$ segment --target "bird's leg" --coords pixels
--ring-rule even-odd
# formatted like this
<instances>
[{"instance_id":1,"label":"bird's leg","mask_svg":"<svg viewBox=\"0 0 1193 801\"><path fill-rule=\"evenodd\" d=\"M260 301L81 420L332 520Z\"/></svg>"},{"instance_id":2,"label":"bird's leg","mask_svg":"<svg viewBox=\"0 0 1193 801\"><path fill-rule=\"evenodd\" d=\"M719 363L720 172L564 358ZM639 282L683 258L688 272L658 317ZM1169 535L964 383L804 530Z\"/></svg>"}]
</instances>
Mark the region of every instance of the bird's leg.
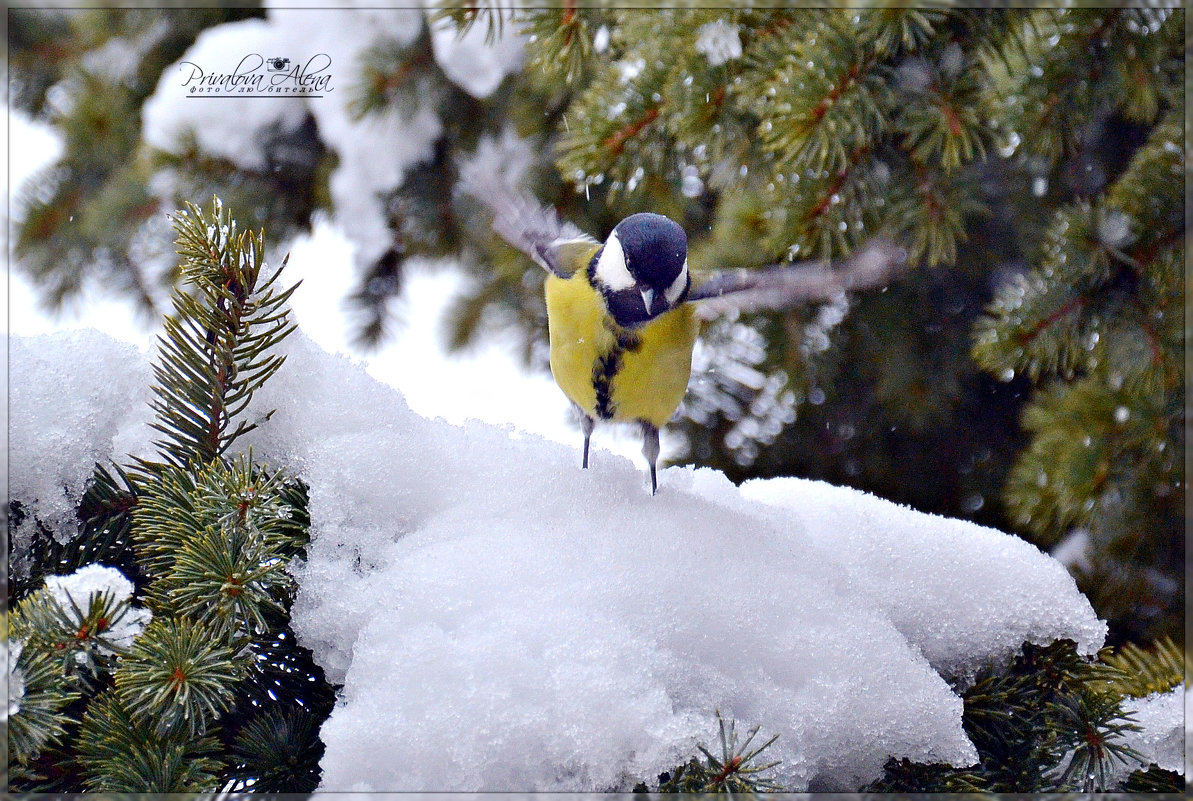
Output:
<instances>
[{"instance_id":1,"label":"bird's leg","mask_svg":"<svg viewBox=\"0 0 1193 801\"><path fill-rule=\"evenodd\" d=\"M659 429L646 421L642 421L643 443L643 452L649 464L651 483L652 495L656 494L657 488L657 482L656 465L660 450Z\"/></svg>"},{"instance_id":2,"label":"bird's leg","mask_svg":"<svg viewBox=\"0 0 1193 801\"><path fill-rule=\"evenodd\" d=\"M590 443L590 439L594 426L594 422L593 418L585 414L576 406L577 412L580 416L582 430L584 435L584 439L582 463L582 469L588 469Z\"/></svg>"}]
</instances>

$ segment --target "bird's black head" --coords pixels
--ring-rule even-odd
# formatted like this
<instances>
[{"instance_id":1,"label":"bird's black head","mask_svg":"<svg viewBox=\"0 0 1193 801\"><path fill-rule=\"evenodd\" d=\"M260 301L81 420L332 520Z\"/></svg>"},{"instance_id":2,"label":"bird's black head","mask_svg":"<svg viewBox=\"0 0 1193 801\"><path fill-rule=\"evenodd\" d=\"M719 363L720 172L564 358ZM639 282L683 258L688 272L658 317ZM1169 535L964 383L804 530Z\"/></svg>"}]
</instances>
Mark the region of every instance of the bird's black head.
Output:
<instances>
[{"instance_id":1,"label":"bird's black head","mask_svg":"<svg viewBox=\"0 0 1193 801\"><path fill-rule=\"evenodd\" d=\"M651 213L638 213L623 219L615 228L590 267L590 280L603 294L611 314L620 325L627 327L637 326L673 308L685 299L690 285L687 266L687 237L682 227L665 216Z\"/></svg>"}]
</instances>

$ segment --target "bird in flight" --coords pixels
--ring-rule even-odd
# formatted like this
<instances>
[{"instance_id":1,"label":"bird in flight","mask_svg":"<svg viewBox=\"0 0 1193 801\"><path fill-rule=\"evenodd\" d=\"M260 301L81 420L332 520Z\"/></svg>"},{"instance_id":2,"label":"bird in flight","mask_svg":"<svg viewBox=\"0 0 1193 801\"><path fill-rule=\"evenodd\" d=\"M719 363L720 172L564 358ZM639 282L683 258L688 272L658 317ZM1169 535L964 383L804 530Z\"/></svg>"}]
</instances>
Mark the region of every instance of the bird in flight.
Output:
<instances>
[{"instance_id":1,"label":"bird in flight","mask_svg":"<svg viewBox=\"0 0 1193 801\"><path fill-rule=\"evenodd\" d=\"M552 375L577 412L584 435L582 467L588 468L590 438L597 421L631 423L640 426L653 495L657 490L659 431L679 407L690 377L692 355L702 321L730 310L778 309L804 302L828 300L844 292L887 285L906 260L906 252L889 240L877 237L839 263L816 261L713 273L696 282L688 266L686 233L679 224L660 214L636 213L618 222L603 243L558 218L557 213L508 185L471 179L465 190L490 209L496 233L547 271L545 287Z\"/></svg>"}]
</instances>

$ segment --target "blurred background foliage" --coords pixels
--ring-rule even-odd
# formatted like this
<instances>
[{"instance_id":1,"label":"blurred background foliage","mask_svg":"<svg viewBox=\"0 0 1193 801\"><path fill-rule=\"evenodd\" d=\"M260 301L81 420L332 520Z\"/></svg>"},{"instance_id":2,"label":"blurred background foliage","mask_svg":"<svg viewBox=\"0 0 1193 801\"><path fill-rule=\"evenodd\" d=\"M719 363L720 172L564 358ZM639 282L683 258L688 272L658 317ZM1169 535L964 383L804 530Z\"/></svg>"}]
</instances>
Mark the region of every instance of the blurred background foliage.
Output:
<instances>
[{"instance_id":1,"label":"blurred background foliage","mask_svg":"<svg viewBox=\"0 0 1193 801\"><path fill-rule=\"evenodd\" d=\"M507 12L480 4L427 13L422 35L405 44L380 40L353 65L337 65L357 118L406 118L430 108L442 126L432 151L384 193L389 242L382 255L359 265L345 320L364 349L385 341L408 259L458 255L478 280L451 310L451 340L458 347L484 335L494 319L521 332L527 361L546 369L542 272L494 238L477 206L454 192L459 164L517 133L528 191L598 238L629 213L650 210L671 215L690 231L692 264L707 270L845 255L877 231L897 236L908 248L914 268L888 288L776 313L744 314L707 325L677 429L686 444L682 461L721 468L734 480L791 474L849 485L931 512L973 519L1057 550L1111 629L1111 644L1183 638L1185 248L1184 11L1177 7L974 10L949 8L612 10L577 6ZM15 262L51 309L76 296L93 279L153 310L178 278L164 212L217 193L249 229L265 226L275 241L310 228L315 213L337 214L328 183L350 144L330 141L310 114L296 127L262 133L265 167L254 170L203 150L197 139L165 152L143 141L139 115L164 70L179 60L204 29L268 12L223 6L200 9L12 9L9 13L10 103L62 133L63 158L19 191L25 217L14 235ZM477 97L454 84L437 60L431 31L442 24L525 38L526 62L487 96Z\"/></svg>"}]
</instances>

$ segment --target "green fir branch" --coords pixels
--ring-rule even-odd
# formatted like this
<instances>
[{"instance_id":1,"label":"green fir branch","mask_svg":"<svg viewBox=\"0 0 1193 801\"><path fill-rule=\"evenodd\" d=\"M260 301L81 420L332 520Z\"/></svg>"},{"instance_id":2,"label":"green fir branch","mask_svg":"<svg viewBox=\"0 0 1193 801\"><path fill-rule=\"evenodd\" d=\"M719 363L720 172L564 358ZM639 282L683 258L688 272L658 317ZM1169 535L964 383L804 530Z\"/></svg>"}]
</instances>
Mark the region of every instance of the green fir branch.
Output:
<instances>
[{"instance_id":1,"label":"green fir branch","mask_svg":"<svg viewBox=\"0 0 1193 801\"><path fill-rule=\"evenodd\" d=\"M582 7L573 0L566 0L557 8L540 8L524 10L520 15L522 32L529 40L529 68L543 73L545 77L561 80L566 86L582 83L591 69L594 53L594 37L598 29L605 23L610 13L600 8ZM501 16L491 13L487 17Z\"/></svg>"},{"instance_id":2,"label":"green fir branch","mask_svg":"<svg viewBox=\"0 0 1193 801\"><path fill-rule=\"evenodd\" d=\"M1151 694L1168 692L1184 682L1185 666L1185 654L1170 637L1164 636L1148 649L1133 643L1128 643L1115 652L1102 657L1105 679L1092 685L1097 689L1112 692L1121 697L1145 697Z\"/></svg>"},{"instance_id":3,"label":"green fir branch","mask_svg":"<svg viewBox=\"0 0 1193 801\"><path fill-rule=\"evenodd\" d=\"M1086 792L1115 790L1115 764L1140 759L1123 741L1124 734L1137 728L1121 710L1121 696L1103 691L1107 666L1078 654L1073 641L1061 640L1045 647L1025 643L1012 664L987 667L964 693L963 728L978 752L978 764L963 768L920 764L905 760L888 760L882 778L865 788L869 792L983 792L1006 793L1053 792L1078 789Z\"/></svg>"},{"instance_id":4,"label":"green fir branch","mask_svg":"<svg viewBox=\"0 0 1193 801\"><path fill-rule=\"evenodd\" d=\"M133 612L131 600L117 601L110 593L92 593L82 604L67 594L67 607L63 606L48 589L44 588L26 597L12 613L9 623L12 636L24 642L26 649L45 653L55 661L62 679L81 689L93 689L114 671L117 657L124 652L127 644L122 633L120 640L113 639L113 635Z\"/></svg>"},{"instance_id":5,"label":"green fir branch","mask_svg":"<svg viewBox=\"0 0 1193 801\"><path fill-rule=\"evenodd\" d=\"M14 764L27 766L31 764L45 748L60 742L75 721L66 710L83 695L77 683L70 681L63 673L61 660L52 650L42 647L26 645L9 630L7 653L12 667L7 666L10 681L9 696L16 699L17 708L8 715L7 726L10 771Z\"/></svg>"},{"instance_id":6,"label":"green fir branch","mask_svg":"<svg viewBox=\"0 0 1193 801\"><path fill-rule=\"evenodd\" d=\"M121 705L135 719L152 722L153 731L162 738L183 730L193 737L204 734L216 718L230 707L234 698L234 685L244 677L244 668L234 648L216 631L195 621L182 618L158 619L154 620L129 650L115 675L115 682Z\"/></svg>"},{"instance_id":7,"label":"green fir branch","mask_svg":"<svg viewBox=\"0 0 1193 801\"><path fill-rule=\"evenodd\" d=\"M1099 517L1113 516L1114 508L1123 502L1122 492L1139 472L1128 457L1136 451L1136 439L1149 434L1152 422L1139 414L1139 406L1096 379L1089 377L1071 385L1053 384L1041 390L1024 412L1022 425L1034 438L1013 466L1004 491L1004 500L1013 519L1047 545L1075 526L1098 528ZM1131 407L1137 409L1134 416L1122 413Z\"/></svg>"},{"instance_id":8,"label":"green fir branch","mask_svg":"<svg viewBox=\"0 0 1193 801\"><path fill-rule=\"evenodd\" d=\"M989 109L982 107L986 97L983 73L972 63L967 63L959 45L945 48L937 65L922 61L918 67L927 80L924 85L912 84L901 93L901 102L893 126L903 136L902 147L909 152L913 162L937 164L947 174L975 159L984 159L992 137L992 131L988 124Z\"/></svg>"},{"instance_id":9,"label":"green fir branch","mask_svg":"<svg viewBox=\"0 0 1193 801\"><path fill-rule=\"evenodd\" d=\"M430 15L429 22L433 25L446 21L457 27L458 36L462 37L470 31L477 22L483 19L485 23L485 43L491 44L503 35L506 23L512 20L516 13L516 7L510 3L499 0L491 0L491 2L479 2L464 4L442 1Z\"/></svg>"},{"instance_id":10,"label":"green fir branch","mask_svg":"<svg viewBox=\"0 0 1193 801\"><path fill-rule=\"evenodd\" d=\"M1068 742L1072 747L1057 783L1059 789L1069 789L1085 793L1115 790L1115 763L1126 765L1144 762L1143 757L1134 749L1120 741L1127 732L1140 730L1130 715L1121 711L1119 698L1112 695L1083 691L1064 695L1049 704L1046 713L1054 717L1058 726L1066 732Z\"/></svg>"},{"instance_id":11,"label":"green fir branch","mask_svg":"<svg viewBox=\"0 0 1193 801\"><path fill-rule=\"evenodd\" d=\"M1003 378L1023 371L1034 381L1057 374L1069 378L1091 366L1091 352L1101 337L1098 329L1101 319L1114 320L1136 286L1132 270L1117 250L1107 217L1114 213L1102 207L1076 204L1058 212L1041 245L1040 262L1030 274L1001 288L975 329L974 357L982 368ZM1056 280L1057 274L1063 274L1066 280Z\"/></svg>"},{"instance_id":12,"label":"green fir branch","mask_svg":"<svg viewBox=\"0 0 1193 801\"><path fill-rule=\"evenodd\" d=\"M861 20L860 40L871 42L876 53L881 57L885 58L904 53L913 53L928 45L947 21L947 9L909 8L893 6L884 6L872 9Z\"/></svg>"},{"instance_id":13,"label":"green fir branch","mask_svg":"<svg viewBox=\"0 0 1193 801\"><path fill-rule=\"evenodd\" d=\"M193 737L184 728L164 733L154 727L152 719L147 719L125 706L118 691L112 690L102 694L90 705L79 732L78 760L84 771L86 787L94 791L124 793L178 793L211 792L219 788L218 744L213 737Z\"/></svg>"},{"instance_id":14,"label":"green fir branch","mask_svg":"<svg viewBox=\"0 0 1193 801\"><path fill-rule=\"evenodd\" d=\"M275 353L277 345L295 329L286 302L296 286L279 292L274 285L282 271L266 272L263 232L242 232L217 197L209 215L191 204L173 220L184 283L190 291L174 293L174 312L164 320L165 333L158 340L159 362L155 367L153 407L157 418L152 426L166 437L156 443L166 461L179 467L193 461L204 464L224 452L239 436L254 429L261 420L239 420L258 388L284 363L284 356Z\"/></svg>"},{"instance_id":15,"label":"green fir branch","mask_svg":"<svg viewBox=\"0 0 1193 801\"><path fill-rule=\"evenodd\" d=\"M968 238L968 224L972 218L984 212L985 208L976 195L974 178L964 173L949 175L933 166L931 162L922 162L913 158L890 179L890 195L886 202L885 219L891 228L902 233L909 246L909 258L912 263L924 261L930 266L956 263L958 246Z\"/></svg>"},{"instance_id":16,"label":"green fir branch","mask_svg":"<svg viewBox=\"0 0 1193 801\"><path fill-rule=\"evenodd\" d=\"M439 105L447 89L440 73L431 69L434 59L429 35L425 30L413 43L403 44L393 40L383 40L365 49L359 58L359 78L352 87L347 109L357 120L372 115L396 114L402 122L409 122L420 106L420 101Z\"/></svg>"},{"instance_id":17,"label":"green fir branch","mask_svg":"<svg viewBox=\"0 0 1193 801\"><path fill-rule=\"evenodd\" d=\"M146 573L151 579L147 595L157 609L183 615L211 625L228 635L264 631L269 613L280 611L292 583L285 571L285 560L297 553L305 540L305 530L292 519L303 499L287 489L286 475L253 464L250 452L229 463L218 460L195 473L174 467L161 471L159 480L149 484L136 513L136 541Z\"/></svg>"},{"instance_id":18,"label":"green fir branch","mask_svg":"<svg viewBox=\"0 0 1193 801\"><path fill-rule=\"evenodd\" d=\"M664 115L667 99L663 94L671 66L661 58L653 45L640 44L606 66L585 92L575 100L564 118L565 131L558 148L557 168L564 179L581 188L608 183L610 192L632 194L646 187L643 180L648 176L665 176L675 171Z\"/></svg>"},{"instance_id":19,"label":"green fir branch","mask_svg":"<svg viewBox=\"0 0 1193 801\"><path fill-rule=\"evenodd\" d=\"M1165 770L1155 766L1151 766L1147 769L1133 771L1123 783L1120 792L1133 795L1142 794L1166 793L1175 796L1188 792L1185 776L1175 771Z\"/></svg>"},{"instance_id":20,"label":"green fir branch","mask_svg":"<svg viewBox=\"0 0 1193 801\"><path fill-rule=\"evenodd\" d=\"M299 709L289 712L270 710L252 719L237 733L231 751L233 764L229 771L233 782L239 781L242 787L260 793L293 793L314 791L317 787L320 773L317 767L325 748L318 735L318 720L306 710Z\"/></svg>"},{"instance_id":21,"label":"green fir branch","mask_svg":"<svg viewBox=\"0 0 1193 801\"><path fill-rule=\"evenodd\" d=\"M793 40L791 49L777 66L769 67L758 101L758 135L762 144L781 168L836 173L851 165L850 153L874 148L887 132L891 113L886 68L859 40L851 18L842 11L805 11L816 19L806 35Z\"/></svg>"},{"instance_id":22,"label":"green fir branch","mask_svg":"<svg viewBox=\"0 0 1193 801\"><path fill-rule=\"evenodd\" d=\"M193 533L202 529L205 523L200 517L194 500L197 493L198 477L191 471L181 467L164 466L155 473L152 481L146 482L133 515L133 529L138 559L145 574L152 579L166 575L173 565L175 556Z\"/></svg>"},{"instance_id":23,"label":"green fir branch","mask_svg":"<svg viewBox=\"0 0 1193 801\"><path fill-rule=\"evenodd\" d=\"M703 744L698 744L697 748L703 758L696 757L659 776L657 790L652 791L643 783L636 784L633 792L682 792L743 794L782 792L782 787L764 773L781 764L777 762L760 762L757 757L778 739L778 734L755 746L754 741L760 729L757 725L750 729L743 740L739 742L735 720L726 721L717 710L719 750L715 753Z\"/></svg>"}]
</instances>

